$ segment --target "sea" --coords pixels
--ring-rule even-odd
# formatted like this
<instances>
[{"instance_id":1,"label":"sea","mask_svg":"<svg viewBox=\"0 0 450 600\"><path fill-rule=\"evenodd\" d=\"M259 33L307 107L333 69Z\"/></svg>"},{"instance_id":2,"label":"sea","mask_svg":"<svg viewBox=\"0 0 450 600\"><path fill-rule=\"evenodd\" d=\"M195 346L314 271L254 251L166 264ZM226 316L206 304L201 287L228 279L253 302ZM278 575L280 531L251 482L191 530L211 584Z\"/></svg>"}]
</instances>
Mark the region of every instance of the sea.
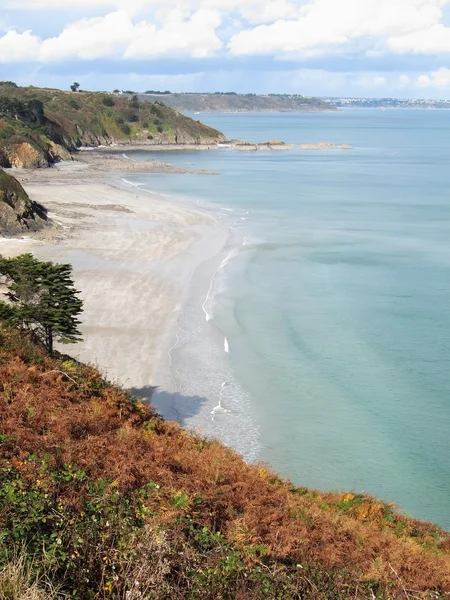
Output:
<instances>
[{"instance_id":1,"label":"sea","mask_svg":"<svg viewBox=\"0 0 450 600\"><path fill-rule=\"evenodd\" d=\"M323 490L363 491L398 505L404 513L450 528L450 110L348 109L330 113L206 114L192 116L236 139L261 142L276 138L292 144L327 142L352 145L352 150L235 151L229 149L156 153L156 158L193 170L206 170L216 174L127 174L128 182L173 201L185 202L212 212L228 231L228 242L223 254L206 260L178 324L178 333L171 352L172 374L181 421L236 448L248 461L262 461L296 484ZM155 158L155 153L129 152L133 160Z\"/></svg>"}]
</instances>

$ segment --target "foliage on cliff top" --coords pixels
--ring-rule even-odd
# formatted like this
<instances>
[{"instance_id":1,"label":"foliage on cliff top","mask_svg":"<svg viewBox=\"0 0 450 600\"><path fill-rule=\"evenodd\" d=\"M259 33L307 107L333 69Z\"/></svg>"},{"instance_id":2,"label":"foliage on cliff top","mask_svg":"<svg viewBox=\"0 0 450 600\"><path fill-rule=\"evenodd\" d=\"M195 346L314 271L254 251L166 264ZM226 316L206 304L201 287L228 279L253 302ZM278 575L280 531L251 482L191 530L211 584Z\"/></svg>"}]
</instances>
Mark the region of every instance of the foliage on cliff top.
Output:
<instances>
[{"instance_id":1,"label":"foliage on cliff top","mask_svg":"<svg viewBox=\"0 0 450 600\"><path fill-rule=\"evenodd\" d=\"M50 151L49 140L71 151L83 145L94 146L116 142L177 143L210 143L224 138L221 133L196 121L190 119L159 103L140 102L135 96L124 95L120 96L97 92L67 92L59 90L30 87L15 87L9 84L0 84L0 149L25 141L42 151Z\"/></svg>"},{"instance_id":2,"label":"foliage on cliff top","mask_svg":"<svg viewBox=\"0 0 450 600\"><path fill-rule=\"evenodd\" d=\"M30 199L20 183L13 177L0 168L0 234L9 234L13 235L28 230L36 230L41 228L47 220L46 209Z\"/></svg>"},{"instance_id":3,"label":"foliage on cliff top","mask_svg":"<svg viewBox=\"0 0 450 600\"><path fill-rule=\"evenodd\" d=\"M41 349L15 331L0 328L0 569L12 564L17 553L24 552L38 578L49 573L55 586L72 598L93 599L264 599L431 598L447 598L450 591L450 536L435 526L402 516L391 506L360 494L321 493L292 485L262 466L248 466L236 453L219 443L182 430L177 424L165 422L148 407L130 397L126 392L106 382L95 369L65 357L49 358Z\"/></svg>"},{"instance_id":4,"label":"foliage on cliff top","mask_svg":"<svg viewBox=\"0 0 450 600\"><path fill-rule=\"evenodd\" d=\"M189 112L199 111L204 112L303 112L336 111L336 107L318 98L298 95L278 94L261 95L255 94L215 93L183 93L157 94L148 92L140 97L149 101L160 99L169 106L178 110Z\"/></svg>"}]
</instances>

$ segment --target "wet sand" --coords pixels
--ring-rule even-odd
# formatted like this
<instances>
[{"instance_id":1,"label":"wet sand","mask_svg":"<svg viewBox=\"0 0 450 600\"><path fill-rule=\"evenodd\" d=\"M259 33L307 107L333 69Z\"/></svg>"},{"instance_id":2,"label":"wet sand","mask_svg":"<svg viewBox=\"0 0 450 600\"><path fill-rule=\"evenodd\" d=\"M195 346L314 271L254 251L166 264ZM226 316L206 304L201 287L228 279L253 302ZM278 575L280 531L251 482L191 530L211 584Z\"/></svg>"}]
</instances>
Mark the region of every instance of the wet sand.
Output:
<instances>
[{"instance_id":1,"label":"wet sand","mask_svg":"<svg viewBox=\"0 0 450 600\"><path fill-rule=\"evenodd\" d=\"M192 277L198 266L220 252L225 244L227 232L212 213L166 200L140 190L124 189L117 183L124 171L113 173L109 161L99 157L84 162L62 163L58 167L42 171L11 171L22 183L30 197L48 208L53 227L36 238L26 237L12 239L0 238L0 253L8 257L30 251L39 258L72 264L75 282L84 302L82 321L83 342L72 346L62 346L62 350L84 361L96 364L108 378L132 389L149 390L156 385L167 391L170 383L169 352L175 333L177 317L185 299ZM130 162L123 158L113 164L122 165Z\"/></svg>"}]
</instances>

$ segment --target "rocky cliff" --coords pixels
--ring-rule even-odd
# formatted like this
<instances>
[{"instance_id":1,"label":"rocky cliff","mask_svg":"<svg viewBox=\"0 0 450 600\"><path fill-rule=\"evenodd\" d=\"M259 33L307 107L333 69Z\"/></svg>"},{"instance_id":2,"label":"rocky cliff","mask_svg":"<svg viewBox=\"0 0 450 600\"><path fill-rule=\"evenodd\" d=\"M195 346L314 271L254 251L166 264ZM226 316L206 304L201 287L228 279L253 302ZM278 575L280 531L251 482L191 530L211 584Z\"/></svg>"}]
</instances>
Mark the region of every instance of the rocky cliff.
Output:
<instances>
[{"instance_id":1,"label":"rocky cliff","mask_svg":"<svg viewBox=\"0 0 450 600\"><path fill-rule=\"evenodd\" d=\"M8 83L0 85L0 167L42 168L60 160L69 160L80 146L96 147L102 145L125 144L209 144L222 141L226 138L220 132L182 115L160 102L140 102L136 96L127 95L117 96L111 94L92 92L65 92L60 90L33 88L22 88Z\"/></svg>"},{"instance_id":2,"label":"rocky cliff","mask_svg":"<svg viewBox=\"0 0 450 600\"><path fill-rule=\"evenodd\" d=\"M0 169L0 235L14 235L31 231L37 231L46 225L48 220L45 208L39 204L30 199L21 185L16 179Z\"/></svg>"}]
</instances>

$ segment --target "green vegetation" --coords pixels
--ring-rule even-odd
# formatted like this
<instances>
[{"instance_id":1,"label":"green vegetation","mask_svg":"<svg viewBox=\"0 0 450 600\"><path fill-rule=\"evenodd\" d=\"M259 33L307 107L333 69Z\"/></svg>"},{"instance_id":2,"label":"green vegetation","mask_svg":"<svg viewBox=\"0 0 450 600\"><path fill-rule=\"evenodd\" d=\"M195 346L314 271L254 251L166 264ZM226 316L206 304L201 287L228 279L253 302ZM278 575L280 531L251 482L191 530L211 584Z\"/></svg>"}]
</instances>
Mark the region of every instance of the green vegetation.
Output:
<instances>
[{"instance_id":1,"label":"green vegetation","mask_svg":"<svg viewBox=\"0 0 450 600\"><path fill-rule=\"evenodd\" d=\"M35 167L47 166L56 160L66 159L81 146L108 145L112 143L147 143L149 134L153 135L152 143L211 143L225 139L220 132L192 120L159 103L158 113L152 111L152 104L141 102L135 94L114 96L104 93L77 91L77 93L31 87L21 88L7 82L0 85L0 166ZM162 131L158 130L158 124L154 123L156 114L162 123ZM143 126L148 123L149 129Z\"/></svg>"},{"instance_id":2,"label":"green vegetation","mask_svg":"<svg viewBox=\"0 0 450 600\"><path fill-rule=\"evenodd\" d=\"M199 93L179 93L153 92L149 91L139 97L143 100L153 102L159 97L164 95L164 103L177 110L188 112L254 112L301 112L330 111L337 110L334 106L317 98L298 95L284 95L272 94L266 95L226 93L218 92L205 94Z\"/></svg>"},{"instance_id":3,"label":"green vegetation","mask_svg":"<svg viewBox=\"0 0 450 600\"><path fill-rule=\"evenodd\" d=\"M38 338L44 345L52 356L55 337L61 343L73 343L81 340L81 335L78 329L80 321L76 318L82 311L82 302L77 296L71 276L72 269L70 265L39 261L30 254L25 254L17 257L8 259L0 257L0 273L8 289L7 297L11 304L0 301L0 317L6 322L18 326L21 330L28 331Z\"/></svg>"},{"instance_id":4,"label":"green vegetation","mask_svg":"<svg viewBox=\"0 0 450 600\"><path fill-rule=\"evenodd\" d=\"M160 419L153 410L104 380L96 370L64 356L50 357L28 337L12 328L0 327L0 598L55 599L241 600L434 599L445 599L450 591L450 536L435 526L404 517L391 506L363 495L324 493L296 487L261 466L248 466L233 450Z\"/></svg>"}]
</instances>

